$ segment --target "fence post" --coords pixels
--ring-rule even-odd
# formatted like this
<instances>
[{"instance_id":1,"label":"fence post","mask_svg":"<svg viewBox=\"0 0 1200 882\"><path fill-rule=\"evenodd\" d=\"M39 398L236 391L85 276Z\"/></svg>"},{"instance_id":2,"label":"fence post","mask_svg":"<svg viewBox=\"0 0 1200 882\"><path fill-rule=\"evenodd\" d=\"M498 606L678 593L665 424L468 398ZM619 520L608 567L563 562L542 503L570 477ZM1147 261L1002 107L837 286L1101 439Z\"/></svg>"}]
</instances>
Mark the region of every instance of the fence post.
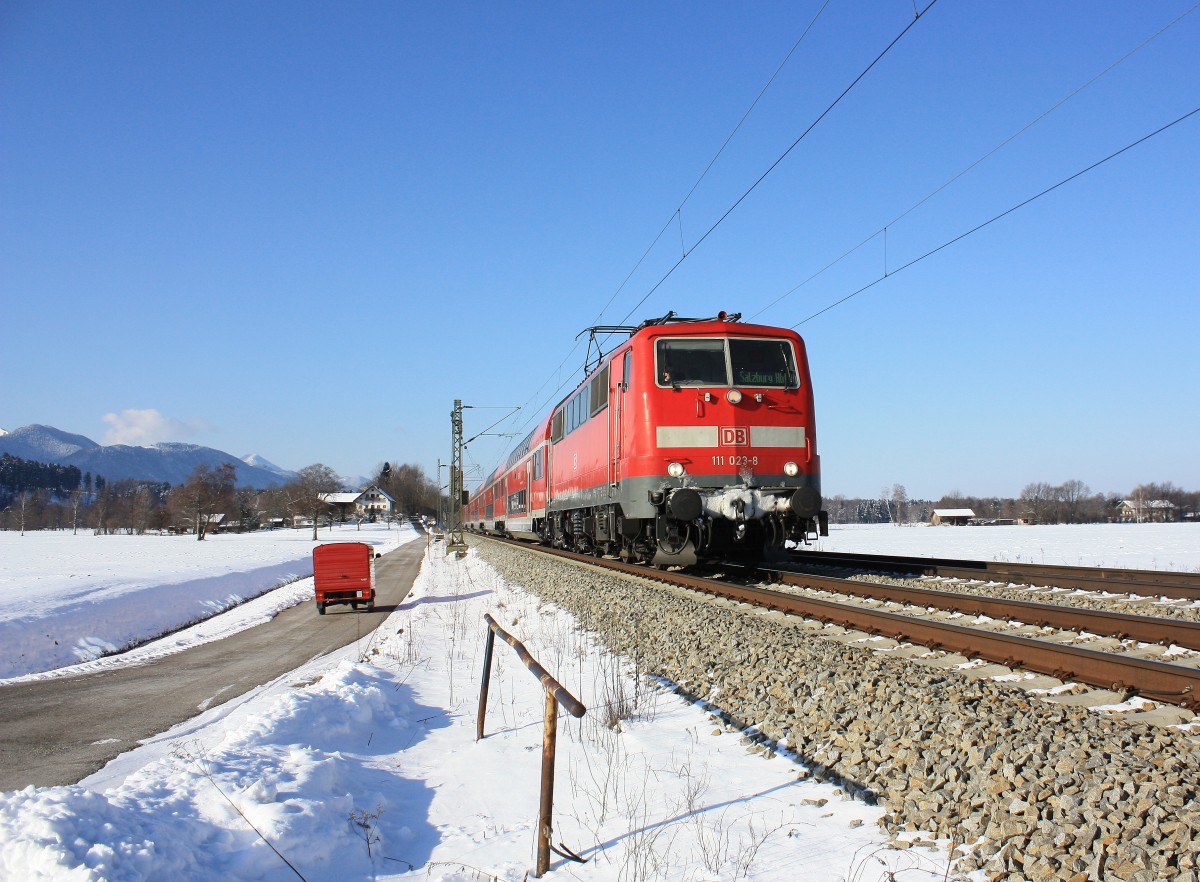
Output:
<instances>
[{"instance_id":1,"label":"fence post","mask_svg":"<svg viewBox=\"0 0 1200 882\"><path fill-rule=\"evenodd\" d=\"M487 633L483 666L482 680L477 715L477 741L482 739L484 730L484 720L489 689L491 665L495 636L494 631L489 627Z\"/></svg>"},{"instance_id":2,"label":"fence post","mask_svg":"<svg viewBox=\"0 0 1200 882\"><path fill-rule=\"evenodd\" d=\"M539 680L545 692L544 725L539 812L537 828L537 851L534 878L540 878L549 868L551 844L554 777L558 709L559 701L575 718L584 716L587 709L545 670L520 642L500 628L490 614L484 614L488 630L477 718L477 741L483 738L485 712L489 686L494 639L497 634L514 648L523 663ZM573 860L584 861L568 850L560 853Z\"/></svg>"},{"instance_id":3,"label":"fence post","mask_svg":"<svg viewBox=\"0 0 1200 882\"><path fill-rule=\"evenodd\" d=\"M549 868L552 827L552 820L558 704L553 692L547 690L544 715L544 727L540 798L535 878L540 878Z\"/></svg>"}]
</instances>

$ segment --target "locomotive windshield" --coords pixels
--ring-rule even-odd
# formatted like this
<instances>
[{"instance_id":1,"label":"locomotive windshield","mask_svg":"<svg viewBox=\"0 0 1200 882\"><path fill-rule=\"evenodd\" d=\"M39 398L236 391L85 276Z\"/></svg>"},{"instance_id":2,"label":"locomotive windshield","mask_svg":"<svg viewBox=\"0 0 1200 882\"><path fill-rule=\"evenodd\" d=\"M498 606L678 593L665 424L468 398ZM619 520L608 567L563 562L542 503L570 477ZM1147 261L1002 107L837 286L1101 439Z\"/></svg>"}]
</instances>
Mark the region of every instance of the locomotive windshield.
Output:
<instances>
[{"instance_id":1,"label":"locomotive windshield","mask_svg":"<svg viewBox=\"0 0 1200 882\"><path fill-rule=\"evenodd\" d=\"M792 347L789 341L780 339L744 338L719 339L707 338L659 338L656 349L656 376L660 386L739 386L797 388L799 384Z\"/></svg>"}]
</instances>

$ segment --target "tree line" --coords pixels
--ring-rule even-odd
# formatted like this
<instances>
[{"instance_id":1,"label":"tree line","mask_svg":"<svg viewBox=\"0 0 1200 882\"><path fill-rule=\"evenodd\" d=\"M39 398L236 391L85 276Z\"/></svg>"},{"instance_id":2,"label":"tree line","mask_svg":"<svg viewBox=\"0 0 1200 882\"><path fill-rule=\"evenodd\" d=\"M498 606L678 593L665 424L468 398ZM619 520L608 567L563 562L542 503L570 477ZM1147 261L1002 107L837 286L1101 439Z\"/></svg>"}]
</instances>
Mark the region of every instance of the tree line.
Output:
<instances>
[{"instance_id":1,"label":"tree line","mask_svg":"<svg viewBox=\"0 0 1200 882\"><path fill-rule=\"evenodd\" d=\"M187 530L201 540L216 524L210 516L222 514L220 529L247 531L302 519L314 529L333 515L321 496L344 489L334 470L320 463L306 467L284 486L262 490L236 487L236 469L231 463L214 468L201 464L182 485L127 479L110 482L72 466L49 465L4 454L0 458L0 530L91 529L100 534ZM1018 497L979 497L953 490L937 500L910 499L904 486L896 483L873 498L834 496L824 499L831 523L929 523L935 509L970 509L980 520L1010 520L1049 524L1106 522L1115 519L1117 506L1122 499L1142 504L1161 499L1174 505L1177 519L1200 516L1200 491L1187 491L1169 482L1139 484L1126 494L1093 492L1084 482L1072 479L1059 484L1037 482L1026 485ZM383 463L376 469L374 483L394 498L397 510L409 514L436 514L441 490L419 465Z\"/></svg>"},{"instance_id":2,"label":"tree line","mask_svg":"<svg viewBox=\"0 0 1200 882\"><path fill-rule=\"evenodd\" d=\"M67 466L43 463L25 459L5 453L0 456L0 507L8 505L16 494L26 490L46 489L61 494L67 494L81 486L83 478L80 469L74 466Z\"/></svg>"},{"instance_id":3,"label":"tree line","mask_svg":"<svg viewBox=\"0 0 1200 882\"><path fill-rule=\"evenodd\" d=\"M884 489L874 498L848 497L840 495L826 498L825 505L831 523L929 523L935 509L970 509L976 518L982 520L1008 520L1042 524L1102 523L1115 520L1120 502L1126 500L1141 505L1160 500L1174 504L1175 519L1192 519L1200 515L1200 491L1187 491L1169 482L1152 482L1138 485L1126 494L1094 492L1081 480L1068 480L1059 485L1037 482L1026 485L1018 497L983 497L963 494L956 489L936 500L909 499L906 489L900 483Z\"/></svg>"},{"instance_id":4,"label":"tree line","mask_svg":"<svg viewBox=\"0 0 1200 882\"><path fill-rule=\"evenodd\" d=\"M215 468L200 464L183 484L132 480L107 481L101 476L81 475L76 467L44 465L4 454L0 466L0 530L92 530L97 534L165 532L187 532L202 541L213 529L247 531L278 525L291 525L300 520L312 527L314 540L319 526L331 523L335 515L323 496L343 490L342 482L333 469L319 463L301 469L295 478L282 486L268 489L237 488L235 466L229 462ZM410 514L431 514L437 511L438 487L417 465L384 465L378 471L378 485L396 500L398 510Z\"/></svg>"}]
</instances>

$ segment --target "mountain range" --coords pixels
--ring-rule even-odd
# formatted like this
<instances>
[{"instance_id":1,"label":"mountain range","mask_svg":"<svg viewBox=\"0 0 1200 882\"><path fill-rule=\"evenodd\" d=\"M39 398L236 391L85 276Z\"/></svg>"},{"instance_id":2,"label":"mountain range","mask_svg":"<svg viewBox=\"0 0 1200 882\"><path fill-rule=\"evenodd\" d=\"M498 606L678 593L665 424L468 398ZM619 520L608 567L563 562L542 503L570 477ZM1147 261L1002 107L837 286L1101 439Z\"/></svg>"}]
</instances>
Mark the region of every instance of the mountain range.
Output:
<instances>
[{"instance_id":1,"label":"mountain range","mask_svg":"<svg viewBox=\"0 0 1200 882\"><path fill-rule=\"evenodd\" d=\"M236 482L239 487L267 488L284 484L295 475L254 454L241 459L214 448L178 442L164 442L149 446L111 445L103 446L86 437L43 425L30 425L8 432L0 431L0 453L44 463L75 466L82 472L104 477L108 481L127 479L167 482L173 485L183 484L199 464L215 468L227 463L233 464L237 474Z\"/></svg>"}]
</instances>

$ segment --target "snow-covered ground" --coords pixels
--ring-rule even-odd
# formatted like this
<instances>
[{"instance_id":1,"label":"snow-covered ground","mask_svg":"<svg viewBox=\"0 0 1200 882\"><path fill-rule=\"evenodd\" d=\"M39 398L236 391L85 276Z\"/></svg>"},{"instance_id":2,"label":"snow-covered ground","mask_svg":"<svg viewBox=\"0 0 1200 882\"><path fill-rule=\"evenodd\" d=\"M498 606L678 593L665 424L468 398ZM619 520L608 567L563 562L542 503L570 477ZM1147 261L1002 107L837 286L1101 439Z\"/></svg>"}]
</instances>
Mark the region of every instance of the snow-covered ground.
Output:
<instances>
[{"instance_id":1,"label":"snow-covered ground","mask_svg":"<svg viewBox=\"0 0 1200 882\"><path fill-rule=\"evenodd\" d=\"M1200 573L1200 523L1175 523L1171 524L1100 524L1084 525L931 527L927 525L898 526L884 525L830 525L830 534L811 547L818 551L933 556L1013 563L1170 570Z\"/></svg>"},{"instance_id":2,"label":"snow-covered ground","mask_svg":"<svg viewBox=\"0 0 1200 882\"><path fill-rule=\"evenodd\" d=\"M433 544L411 595L365 646L348 647L176 727L117 759L78 786L27 789L0 795L0 878L25 880L260 879L345 879L522 880L532 866L543 706L541 687L504 643L497 643L485 739L475 742L475 713L484 638L483 614L489 611L590 709L582 720L560 716L554 837L589 860L581 865L555 857L548 878L614 882L629 880L935 880L947 876L946 848L891 849L875 823L884 809L845 798L832 785L803 780L803 770L784 756L768 759L749 753L737 733L726 732L704 711L664 689L637 683L626 664L593 644L569 615L506 583L473 553L464 560L448 558ZM823 548L1016 560L1045 552L1045 561L1075 563L1101 553L1099 537L1121 536L1125 565L1187 570L1200 566L1197 528L1144 524L1131 528L1021 528L1019 548L1002 528L835 528ZM8 554L0 559L6 579L11 574Z\"/></svg>"},{"instance_id":3,"label":"snow-covered ground","mask_svg":"<svg viewBox=\"0 0 1200 882\"><path fill-rule=\"evenodd\" d=\"M255 625L312 596L312 548L327 541L362 541L386 551L419 535L410 525L376 523L322 529L315 544L310 529L210 535L200 543L190 536L72 534L58 531L0 532L0 684L51 672L80 673L129 660L107 661L104 656L201 620L209 622L152 649L143 649L139 659L148 660L147 653L162 654ZM211 618L236 605L238 614Z\"/></svg>"}]
</instances>

